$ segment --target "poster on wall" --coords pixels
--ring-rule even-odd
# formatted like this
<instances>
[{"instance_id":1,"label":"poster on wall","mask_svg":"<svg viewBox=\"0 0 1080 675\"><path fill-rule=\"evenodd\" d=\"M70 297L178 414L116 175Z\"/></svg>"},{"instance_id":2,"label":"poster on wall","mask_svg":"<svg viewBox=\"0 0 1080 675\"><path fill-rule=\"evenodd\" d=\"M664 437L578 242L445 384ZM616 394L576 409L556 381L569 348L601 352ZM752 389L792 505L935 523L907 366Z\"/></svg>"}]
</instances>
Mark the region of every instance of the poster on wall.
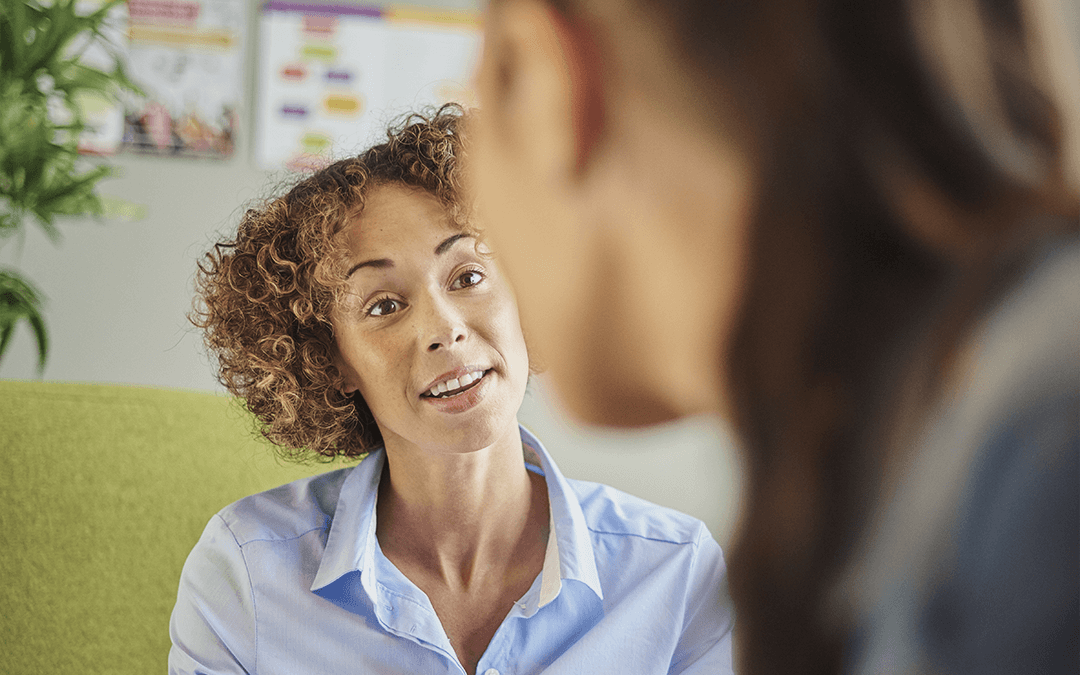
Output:
<instances>
[{"instance_id":1,"label":"poster on wall","mask_svg":"<svg viewBox=\"0 0 1080 675\"><path fill-rule=\"evenodd\" d=\"M238 124L237 112L243 92L245 0L128 0L128 74L144 91L146 96L128 101L124 106L122 148L142 153L223 158L232 155Z\"/></svg>"},{"instance_id":2,"label":"poster on wall","mask_svg":"<svg viewBox=\"0 0 1080 675\"><path fill-rule=\"evenodd\" d=\"M403 113L451 101L472 104L475 99L468 87L479 55L480 39L478 16L466 13L398 8L377 8L343 5L322 5L273 0L264 5L261 18L256 110L256 161L261 168L299 170L316 168L365 148L384 136L387 124Z\"/></svg>"}]
</instances>

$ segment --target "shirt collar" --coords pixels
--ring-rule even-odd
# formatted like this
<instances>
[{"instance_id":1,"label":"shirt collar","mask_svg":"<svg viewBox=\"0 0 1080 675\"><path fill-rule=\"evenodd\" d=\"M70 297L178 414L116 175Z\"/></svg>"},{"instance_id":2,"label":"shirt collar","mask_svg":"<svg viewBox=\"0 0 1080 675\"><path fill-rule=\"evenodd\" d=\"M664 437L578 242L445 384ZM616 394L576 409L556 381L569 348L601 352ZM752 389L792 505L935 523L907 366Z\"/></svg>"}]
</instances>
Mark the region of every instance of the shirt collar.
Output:
<instances>
[{"instance_id":1,"label":"shirt collar","mask_svg":"<svg viewBox=\"0 0 1080 675\"><path fill-rule=\"evenodd\" d=\"M354 572L361 572L363 585L369 596L374 598L374 575L362 573L366 570L373 570L377 543L375 528L376 524L375 510L379 484L385 462L385 452L380 448L367 454L343 482L320 565L312 585L312 591L317 591Z\"/></svg>"},{"instance_id":2,"label":"shirt collar","mask_svg":"<svg viewBox=\"0 0 1080 675\"><path fill-rule=\"evenodd\" d=\"M582 509L575 493L542 444L534 435L523 427L519 428L528 464L538 460L547 485L552 525L544 564L538 601L540 608L558 596L563 580L573 580L583 583L594 592L600 600L603 596L590 535ZM554 561L558 561L558 575L552 568Z\"/></svg>"},{"instance_id":3,"label":"shirt collar","mask_svg":"<svg viewBox=\"0 0 1080 675\"><path fill-rule=\"evenodd\" d=\"M537 466L545 477L551 514L551 529L539 586L535 585L523 599L527 616L557 598L565 581L572 580L585 584L599 599L603 598L590 535L581 506L571 487L538 439L523 427L519 427L526 463ZM376 508L379 483L385 462L385 452L378 450L368 454L343 482L322 559L311 589L317 592L347 575L359 572L360 582L367 596L374 602L378 601L377 589L381 565L377 565Z\"/></svg>"}]
</instances>

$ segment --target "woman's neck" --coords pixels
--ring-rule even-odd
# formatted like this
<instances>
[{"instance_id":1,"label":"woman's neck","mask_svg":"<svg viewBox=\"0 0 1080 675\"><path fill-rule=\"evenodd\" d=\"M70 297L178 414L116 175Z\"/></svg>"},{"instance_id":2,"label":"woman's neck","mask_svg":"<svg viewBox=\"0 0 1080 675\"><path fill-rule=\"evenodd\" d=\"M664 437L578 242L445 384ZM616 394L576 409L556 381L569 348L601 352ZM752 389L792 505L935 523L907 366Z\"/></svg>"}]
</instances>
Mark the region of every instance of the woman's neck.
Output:
<instances>
[{"instance_id":1,"label":"woman's neck","mask_svg":"<svg viewBox=\"0 0 1080 675\"><path fill-rule=\"evenodd\" d=\"M542 536L546 540L548 513L546 489L542 477L532 476L525 468L516 422L513 429L491 445L471 452L441 454L399 442L387 447L387 467L380 486L377 516L377 536L384 553L410 577L408 570L463 592L491 576L503 576L509 566L523 554L536 549Z\"/></svg>"}]
</instances>

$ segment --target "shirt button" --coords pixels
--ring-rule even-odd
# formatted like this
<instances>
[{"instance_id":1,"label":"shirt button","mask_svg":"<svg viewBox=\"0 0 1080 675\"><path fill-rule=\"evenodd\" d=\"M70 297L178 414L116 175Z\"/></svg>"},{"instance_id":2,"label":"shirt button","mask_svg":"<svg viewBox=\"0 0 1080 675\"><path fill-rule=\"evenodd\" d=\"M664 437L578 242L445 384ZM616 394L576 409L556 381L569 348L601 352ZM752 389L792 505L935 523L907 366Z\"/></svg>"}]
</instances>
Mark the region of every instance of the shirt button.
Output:
<instances>
[{"instance_id":1,"label":"shirt button","mask_svg":"<svg viewBox=\"0 0 1080 675\"><path fill-rule=\"evenodd\" d=\"M490 668L485 671L484 675L500 675L500 673L497 669L493 668Z\"/></svg>"}]
</instances>

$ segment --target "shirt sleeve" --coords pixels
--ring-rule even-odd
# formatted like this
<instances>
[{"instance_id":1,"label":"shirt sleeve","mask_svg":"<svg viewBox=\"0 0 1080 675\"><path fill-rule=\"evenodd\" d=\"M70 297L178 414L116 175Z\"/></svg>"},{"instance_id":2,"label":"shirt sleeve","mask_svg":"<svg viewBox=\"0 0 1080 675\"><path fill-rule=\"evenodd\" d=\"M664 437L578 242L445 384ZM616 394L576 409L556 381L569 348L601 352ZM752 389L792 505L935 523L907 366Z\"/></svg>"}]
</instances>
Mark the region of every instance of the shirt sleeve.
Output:
<instances>
[{"instance_id":1,"label":"shirt sleeve","mask_svg":"<svg viewBox=\"0 0 1080 675\"><path fill-rule=\"evenodd\" d=\"M241 548L221 516L214 516L185 562L179 585L177 601L170 619L170 633L172 644L168 659L170 675L222 675L254 672L255 642L255 612L250 578Z\"/></svg>"},{"instance_id":2,"label":"shirt sleeve","mask_svg":"<svg viewBox=\"0 0 1080 675\"><path fill-rule=\"evenodd\" d=\"M732 658L732 640L733 612L726 581L726 567L720 547L702 523L696 542L696 552L690 568L685 600L685 609L682 633L674 653L669 671L670 675L729 675L733 673Z\"/></svg>"}]
</instances>

